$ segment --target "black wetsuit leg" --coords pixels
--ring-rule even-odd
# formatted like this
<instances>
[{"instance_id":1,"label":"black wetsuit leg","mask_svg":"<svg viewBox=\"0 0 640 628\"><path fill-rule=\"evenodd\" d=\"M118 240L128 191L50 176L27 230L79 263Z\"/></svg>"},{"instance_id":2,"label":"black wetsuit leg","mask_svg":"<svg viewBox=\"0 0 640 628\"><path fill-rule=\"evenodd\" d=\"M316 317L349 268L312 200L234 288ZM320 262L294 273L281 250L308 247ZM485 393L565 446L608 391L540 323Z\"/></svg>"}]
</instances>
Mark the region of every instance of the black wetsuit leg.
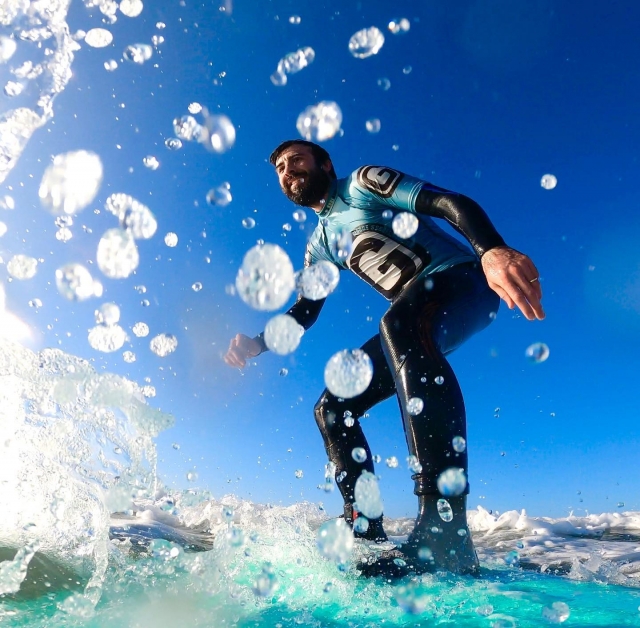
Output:
<instances>
[{"instance_id":1,"label":"black wetsuit leg","mask_svg":"<svg viewBox=\"0 0 640 628\"><path fill-rule=\"evenodd\" d=\"M440 272L418 277L406 287L394 301L383 317L380 326L381 343L388 363L393 373L410 454L416 456L423 470L411 477L415 480L414 492L418 495L438 494L437 479L440 473L450 467L459 467L467 471L467 451L457 452L451 447L454 436L466 437L466 417L462 394L456 377L445 356L473 335L490 324L499 308L499 297L489 288L479 263L464 263ZM425 407L414 416L408 412L407 405L412 397L422 398Z\"/></svg>"},{"instance_id":2,"label":"black wetsuit leg","mask_svg":"<svg viewBox=\"0 0 640 628\"><path fill-rule=\"evenodd\" d=\"M376 335L365 343L361 348L369 355L373 364L373 378L367 390L353 398L341 400L326 389L316 404L314 410L315 418L323 438L328 457L336 466L336 475L337 485L344 499L346 510L354 501L354 492L355 484L362 471L375 472L370 449L361 427L359 419L373 406L395 394L396 390L393 376L388 367L381 345L380 336ZM362 447L367 453L367 459L361 463L355 461L352 456L352 450L357 447ZM354 421L350 427L345 424L345 414Z\"/></svg>"}]
</instances>

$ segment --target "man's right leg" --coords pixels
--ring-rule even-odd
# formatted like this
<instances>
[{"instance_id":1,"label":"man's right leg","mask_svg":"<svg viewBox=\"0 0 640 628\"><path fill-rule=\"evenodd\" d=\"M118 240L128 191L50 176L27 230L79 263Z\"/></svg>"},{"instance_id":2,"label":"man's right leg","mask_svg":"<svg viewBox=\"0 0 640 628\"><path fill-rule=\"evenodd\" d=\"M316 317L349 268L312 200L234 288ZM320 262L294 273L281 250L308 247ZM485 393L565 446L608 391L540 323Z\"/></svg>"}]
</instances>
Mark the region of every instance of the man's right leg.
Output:
<instances>
[{"instance_id":1,"label":"man's right leg","mask_svg":"<svg viewBox=\"0 0 640 628\"><path fill-rule=\"evenodd\" d=\"M335 476L338 487L344 500L345 518L349 523L353 523L353 508L355 483L364 470L374 473L372 455L361 427L359 419L375 405L395 394L395 383L382 350L380 336L376 335L365 343L361 348L371 358L373 365L373 379L365 392L353 398L341 400L326 389L316 404L314 410L316 421L324 440L326 450L330 461L334 463L336 468ZM362 536L373 540L384 538L384 532L382 528L382 519L369 521L369 530ZM351 454L355 448L362 448L366 453L366 460L358 463Z\"/></svg>"}]
</instances>

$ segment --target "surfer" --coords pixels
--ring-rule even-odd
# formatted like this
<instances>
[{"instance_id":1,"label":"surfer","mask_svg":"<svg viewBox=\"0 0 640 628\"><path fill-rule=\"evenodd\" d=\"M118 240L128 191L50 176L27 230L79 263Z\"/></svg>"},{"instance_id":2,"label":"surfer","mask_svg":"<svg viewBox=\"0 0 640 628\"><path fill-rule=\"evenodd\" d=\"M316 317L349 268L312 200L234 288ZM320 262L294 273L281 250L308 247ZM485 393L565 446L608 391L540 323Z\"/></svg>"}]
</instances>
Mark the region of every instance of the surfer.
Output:
<instances>
[{"instance_id":1,"label":"surfer","mask_svg":"<svg viewBox=\"0 0 640 628\"><path fill-rule=\"evenodd\" d=\"M379 332L361 347L373 361L374 373L368 389L352 399L340 399L325 389L313 410L330 460L335 464L338 486L344 500L344 517L351 526L359 515L353 509L355 484L362 471L374 472L372 457L359 419L375 405L395 394L399 401L409 453L415 457L414 491L418 498L418 513L413 531L403 546L384 552L371 562L358 565L364 575L394 577L438 568L460 573L475 573L479 565L466 522L467 469L466 418L461 390L446 356L495 319L501 297L511 310L517 306L528 320L544 319L539 274L531 259L506 245L482 208L470 198L423 181L388 167L362 166L345 178L338 179L329 155L320 145L298 139L281 143L270 156L284 194L297 205L313 209L320 220L307 245L304 266L326 260L355 273L391 302L380 323ZM224 359L229 366L243 368L248 360L267 350L262 333L253 338L238 333L231 341ZM307 330L316 321L325 300L314 301L300 296L287 313ZM401 212L410 212L418 217L418 229L413 235L394 233L391 218ZM370 520L366 532L355 532L355 536L379 542L386 540L381 518ZM439 228L433 218L443 219L468 240L471 249ZM451 507L443 522L437 503L445 496ZM364 462L355 461L351 452L358 446L368 453ZM446 483L447 473L455 479L453 487Z\"/></svg>"}]
</instances>

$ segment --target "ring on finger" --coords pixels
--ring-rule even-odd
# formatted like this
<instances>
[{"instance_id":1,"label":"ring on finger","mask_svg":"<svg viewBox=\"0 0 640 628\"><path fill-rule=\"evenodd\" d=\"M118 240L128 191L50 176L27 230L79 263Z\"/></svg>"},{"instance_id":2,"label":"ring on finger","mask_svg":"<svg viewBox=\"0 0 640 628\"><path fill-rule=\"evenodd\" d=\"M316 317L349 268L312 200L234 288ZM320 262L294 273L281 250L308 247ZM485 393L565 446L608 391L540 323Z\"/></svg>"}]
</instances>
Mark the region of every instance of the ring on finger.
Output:
<instances>
[{"instance_id":1,"label":"ring on finger","mask_svg":"<svg viewBox=\"0 0 640 628\"><path fill-rule=\"evenodd\" d=\"M535 278L529 280L528 279L529 283L533 283L539 280L539 277L533 277Z\"/></svg>"}]
</instances>

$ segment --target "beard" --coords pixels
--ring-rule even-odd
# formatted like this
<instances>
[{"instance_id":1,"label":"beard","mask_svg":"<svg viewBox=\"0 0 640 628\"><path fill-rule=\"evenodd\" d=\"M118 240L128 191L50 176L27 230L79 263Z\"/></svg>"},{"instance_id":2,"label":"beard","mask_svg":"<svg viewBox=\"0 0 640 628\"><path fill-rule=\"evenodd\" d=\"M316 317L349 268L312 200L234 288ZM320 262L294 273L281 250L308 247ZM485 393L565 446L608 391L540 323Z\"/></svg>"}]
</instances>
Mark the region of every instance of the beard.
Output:
<instances>
[{"instance_id":1,"label":"beard","mask_svg":"<svg viewBox=\"0 0 640 628\"><path fill-rule=\"evenodd\" d=\"M331 180L328 174L320 168L317 167L307 173L301 172L294 175L296 178L286 183L282 188L283 192L294 204L305 207L309 207L317 203L323 199L330 187ZM303 178L304 182L299 181ZM291 186L295 183L295 187Z\"/></svg>"}]
</instances>

